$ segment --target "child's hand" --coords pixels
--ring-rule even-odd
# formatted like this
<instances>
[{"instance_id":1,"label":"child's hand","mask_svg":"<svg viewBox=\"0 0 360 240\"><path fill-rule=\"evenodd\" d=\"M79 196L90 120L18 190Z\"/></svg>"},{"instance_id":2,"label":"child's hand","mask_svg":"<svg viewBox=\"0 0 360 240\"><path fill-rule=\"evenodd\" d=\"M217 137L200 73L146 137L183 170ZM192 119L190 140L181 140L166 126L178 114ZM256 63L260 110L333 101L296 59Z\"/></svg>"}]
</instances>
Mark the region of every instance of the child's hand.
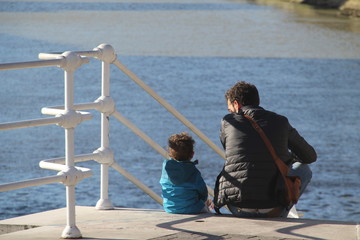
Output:
<instances>
[{"instance_id":1,"label":"child's hand","mask_svg":"<svg viewBox=\"0 0 360 240\"><path fill-rule=\"evenodd\" d=\"M205 203L205 204L210 210L214 210L214 204L212 200L213 199L208 199Z\"/></svg>"}]
</instances>

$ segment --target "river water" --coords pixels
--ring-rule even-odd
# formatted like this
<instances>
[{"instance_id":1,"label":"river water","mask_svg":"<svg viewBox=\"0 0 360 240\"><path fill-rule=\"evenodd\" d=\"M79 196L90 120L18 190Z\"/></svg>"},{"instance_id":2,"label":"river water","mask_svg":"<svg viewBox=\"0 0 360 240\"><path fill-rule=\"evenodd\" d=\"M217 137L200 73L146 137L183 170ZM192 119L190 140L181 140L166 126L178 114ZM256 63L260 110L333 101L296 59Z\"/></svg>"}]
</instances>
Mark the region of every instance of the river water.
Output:
<instances>
[{"instance_id":1,"label":"river water","mask_svg":"<svg viewBox=\"0 0 360 240\"><path fill-rule=\"evenodd\" d=\"M311 165L314 178L296 207L309 219L328 219L346 221L360 221L360 59L360 20L342 17L334 11L316 10L307 6L267 1L165 1L97 1L93 0L73 1L0 1L0 63L37 60L37 53L73 50L90 50L104 42L111 44L116 50L120 60L154 90L165 99L220 147L218 136L220 120L228 111L223 93L237 81L242 80L252 82L258 86L263 107L287 116L292 125L313 145L318 154L318 161ZM43 117L40 110L44 106L63 105L63 71L55 67L0 72L0 101L1 105L0 122L23 120ZM57 174L39 167L38 162L44 159L64 156L64 130L57 126L1 131L0 182L4 183ZM188 130L116 68L111 67L111 94L117 104L117 109L164 148L169 135ZM119 164L142 181L160 195L159 179L163 160L160 155L115 119L111 119L111 147ZM65 206L65 187L59 183L0 193L0 218L3 219ZM110 199L115 206L160 209L159 205L110 168ZM75 103L92 102L100 95L100 63L93 59L89 64L82 66L75 74ZM100 146L99 114L91 110L95 120L84 122L76 128L75 154L90 153ZM223 160L196 137L196 158L200 160L199 168L207 184L213 188L215 179L223 164ZM76 199L78 205L94 206L99 198L99 165L93 162L77 164L94 170L94 176L77 184Z\"/></svg>"}]
</instances>

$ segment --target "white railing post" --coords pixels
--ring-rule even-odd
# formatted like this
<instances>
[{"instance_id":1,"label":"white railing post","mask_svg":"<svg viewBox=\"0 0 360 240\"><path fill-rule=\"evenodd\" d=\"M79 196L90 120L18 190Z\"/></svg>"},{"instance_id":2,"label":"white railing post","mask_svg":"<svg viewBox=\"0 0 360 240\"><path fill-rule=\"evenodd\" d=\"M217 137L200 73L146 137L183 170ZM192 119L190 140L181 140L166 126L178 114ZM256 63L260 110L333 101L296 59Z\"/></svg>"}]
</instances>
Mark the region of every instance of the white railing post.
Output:
<instances>
[{"instance_id":1,"label":"white railing post","mask_svg":"<svg viewBox=\"0 0 360 240\"><path fill-rule=\"evenodd\" d=\"M74 129L79 122L76 115L77 115L74 110L74 72L82 63L81 57L72 52L66 52L62 55L66 58L66 63L61 66L65 71L64 90L65 94L64 99L64 112L63 116L68 120L61 125L65 130L65 164L67 168L65 171L67 178L64 183L66 186L67 219L67 225L62 233L62 238L81 238L82 236L80 230L76 227L75 212L75 186L77 182L77 177L76 175L77 171L75 167L74 155Z\"/></svg>"},{"instance_id":2,"label":"white railing post","mask_svg":"<svg viewBox=\"0 0 360 240\"><path fill-rule=\"evenodd\" d=\"M110 64L116 59L116 55L114 49L110 45L102 44L93 50L97 52L97 58L102 61L102 90L100 100L107 100L111 102L113 101L110 97ZM101 175L100 198L96 205L96 209L109 210L114 208L111 202L108 197L109 173L109 166L113 161L113 160L109 163L101 163ZM109 150L109 118L110 114L114 111L114 104L109 108L105 107L99 110L101 111L101 147L100 149L104 151Z\"/></svg>"},{"instance_id":3,"label":"white railing post","mask_svg":"<svg viewBox=\"0 0 360 240\"><path fill-rule=\"evenodd\" d=\"M100 209L105 210L113 209L113 206L111 202L108 197L109 173L109 168L108 164L101 163L101 179L100 194L100 198L96 205L96 209ZM109 149L109 114L105 112L101 112L101 149ZM103 61L102 64L102 97L106 98L110 96L110 64Z\"/></svg>"},{"instance_id":4,"label":"white railing post","mask_svg":"<svg viewBox=\"0 0 360 240\"><path fill-rule=\"evenodd\" d=\"M66 185L66 192L67 214L67 225L62 234L62 238L78 238L82 237L81 233L76 226L75 211L76 200L75 202L75 185ZM65 128L65 165L71 170L73 170L75 165L74 160L74 128ZM74 83L73 85L74 77L74 71L65 71L65 112L73 111L74 91Z\"/></svg>"}]
</instances>

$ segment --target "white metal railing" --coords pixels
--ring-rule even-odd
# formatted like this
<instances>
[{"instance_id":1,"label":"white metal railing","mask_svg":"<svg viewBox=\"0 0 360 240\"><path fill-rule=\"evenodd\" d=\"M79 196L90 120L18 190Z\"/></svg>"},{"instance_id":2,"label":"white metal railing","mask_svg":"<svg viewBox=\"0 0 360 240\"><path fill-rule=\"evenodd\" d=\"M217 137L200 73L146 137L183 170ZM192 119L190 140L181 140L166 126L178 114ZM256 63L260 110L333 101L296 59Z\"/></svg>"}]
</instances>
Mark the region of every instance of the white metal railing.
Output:
<instances>
[{"instance_id":1,"label":"white metal railing","mask_svg":"<svg viewBox=\"0 0 360 240\"><path fill-rule=\"evenodd\" d=\"M84 178L92 176L92 171L86 168L76 167L74 163L93 160L101 164L101 181L100 198L96 205L96 209L114 209L108 197L108 167L113 168L160 204L162 204L162 198L114 161L114 155L109 146L109 116L113 116L166 158L167 152L136 126L117 111L115 103L110 96L110 64L114 64L131 79L185 125L224 159L226 154L219 148L188 120L169 104L119 61L113 48L107 44L102 44L92 50L60 53L39 53L39 61L0 64L0 70L7 70L40 67L57 66L65 70L64 83L64 106L45 107L41 109L42 114L50 115L54 117L5 123L0 123L0 130L5 130L55 124L64 128L65 132L65 157L42 160L39 164L41 168L59 171L58 175L0 185L0 191L5 191L51 183L60 182L66 185L67 213L67 224L61 235L64 238L81 238L80 230L76 227L75 214L75 185ZM89 103L74 104L74 71L82 65L88 63L90 56L102 61L102 85L101 96L93 102ZM94 109L101 112L101 146L92 153L78 155L74 156L74 128L82 122L91 119L92 115L84 110ZM209 194L213 196L213 190L208 187Z\"/></svg>"}]
</instances>

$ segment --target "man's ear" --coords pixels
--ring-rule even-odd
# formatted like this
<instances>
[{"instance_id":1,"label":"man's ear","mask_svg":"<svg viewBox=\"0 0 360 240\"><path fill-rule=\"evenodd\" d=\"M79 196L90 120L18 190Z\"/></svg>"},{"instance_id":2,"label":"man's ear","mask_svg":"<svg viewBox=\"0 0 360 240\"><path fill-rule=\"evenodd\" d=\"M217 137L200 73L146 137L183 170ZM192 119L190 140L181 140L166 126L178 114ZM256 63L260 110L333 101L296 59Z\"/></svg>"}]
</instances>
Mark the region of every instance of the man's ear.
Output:
<instances>
[{"instance_id":1,"label":"man's ear","mask_svg":"<svg viewBox=\"0 0 360 240\"><path fill-rule=\"evenodd\" d=\"M237 114L242 106L237 100L234 100L233 105L236 111Z\"/></svg>"}]
</instances>

